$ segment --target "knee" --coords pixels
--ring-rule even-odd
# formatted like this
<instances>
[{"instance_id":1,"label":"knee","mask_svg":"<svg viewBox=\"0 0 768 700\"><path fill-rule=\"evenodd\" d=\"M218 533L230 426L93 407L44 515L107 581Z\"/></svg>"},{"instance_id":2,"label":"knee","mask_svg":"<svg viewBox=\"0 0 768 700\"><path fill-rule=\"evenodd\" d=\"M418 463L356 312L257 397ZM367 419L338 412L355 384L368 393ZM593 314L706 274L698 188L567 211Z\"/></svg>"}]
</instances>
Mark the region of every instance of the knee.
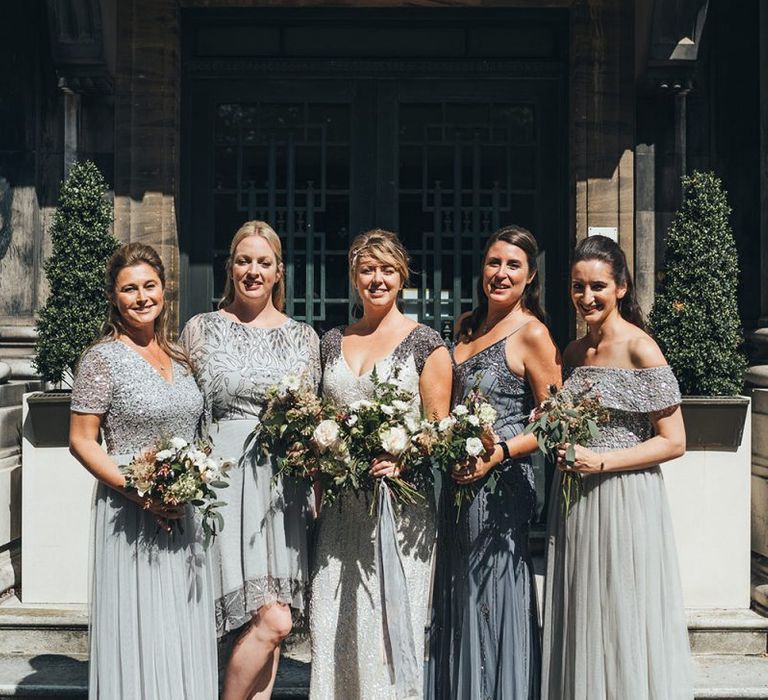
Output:
<instances>
[{"instance_id":1,"label":"knee","mask_svg":"<svg viewBox=\"0 0 768 700\"><path fill-rule=\"evenodd\" d=\"M290 634L292 627L292 620L290 606L279 604L274 604L260 608L254 619L253 624L258 631L257 633L266 640L270 641L277 646Z\"/></svg>"}]
</instances>

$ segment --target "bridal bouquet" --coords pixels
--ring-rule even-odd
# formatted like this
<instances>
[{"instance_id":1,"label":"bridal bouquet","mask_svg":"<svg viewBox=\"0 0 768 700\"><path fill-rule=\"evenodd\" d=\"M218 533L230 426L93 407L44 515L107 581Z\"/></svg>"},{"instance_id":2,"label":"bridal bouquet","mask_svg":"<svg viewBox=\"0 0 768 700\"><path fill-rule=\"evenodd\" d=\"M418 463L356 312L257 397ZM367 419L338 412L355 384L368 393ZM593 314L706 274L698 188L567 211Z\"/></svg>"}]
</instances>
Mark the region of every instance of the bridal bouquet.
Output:
<instances>
[{"instance_id":1,"label":"bridal bouquet","mask_svg":"<svg viewBox=\"0 0 768 700\"><path fill-rule=\"evenodd\" d=\"M206 546L224 527L223 516L216 510L226 503L217 499L216 489L227 487L226 474L231 462L227 460L216 460L210 457L212 446L207 440L198 440L192 443L178 437L159 440L157 445L134 457L129 464L119 467L125 478L125 488L135 492L145 499L145 509L157 503L169 506L182 506L190 503L200 513ZM170 526L184 532L181 520L169 520Z\"/></svg>"},{"instance_id":2,"label":"bridal bouquet","mask_svg":"<svg viewBox=\"0 0 768 700\"><path fill-rule=\"evenodd\" d=\"M490 449L496 438L493 428L497 413L493 406L487 402L479 391L473 389L461 403L457 404L448 416L439 421L423 422L421 431L414 437L414 442L423 453L428 456L436 467L449 475L457 472L468 458L478 458ZM454 504L457 510L457 518L464 503L471 503L480 487L476 484L458 485L454 486ZM487 482L489 488L495 489L497 474L493 472Z\"/></svg>"},{"instance_id":3,"label":"bridal bouquet","mask_svg":"<svg viewBox=\"0 0 768 700\"><path fill-rule=\"evenodd\" d=\"M549 395L532 414L531 421L524 431L535 435L540 449L545 456L553 460L557 458L556 449L566 443L565 461L569 466L575 463L575 444L583 444L599 436L599 427L608 421L609 413L596 396L586 397L588 389L576 394L566 389L558 390L554 384L548 387ZM562 491L565 514L568 515L572 504L581 496L583 490L582 475L577 472L568 471L563 474Z\"/></svg>"},{"instance_id":4,"label":"bridal bouquet","mask_svg":"<svg viewBox=\"0 0 768 700\"><path fill-rule=\"evenodd\" d=\"M335 459L325 461L319 473L326 498L332 500L339 494L347 490L373 492L372 510L377 500L380 479L370 475L371 461L384 453L390 454L407 477L386 477L387 484L396 500L412 503L424 497L420 490L421 463L419 452L412 439L419 426L413 415L413 394L398 387L396 374L388 379L381 379L374 367L371 378L375 388L373 400L361 399L338 411L335 420L319 425L314 438L322 449L331 452Z\"/></svg>"},{"instance_id":5,"label":"bridal bouquet","mask_svg":"<svg viewBox=\"0 0 768 700\"><path fill-rule=\"evenodd\" d=\"M288 476L309 481L319 475L325 463L326 470L332 467L327 462L343 455L336 452L339 428L335 421L336 412L331 405L324 401L310 388L305 385L295 375L287 375L280 384L269 388L266 394L267 399L255 431L259 436L263 449L276 456L276 476Z\"/></svg>"}]
</instances>

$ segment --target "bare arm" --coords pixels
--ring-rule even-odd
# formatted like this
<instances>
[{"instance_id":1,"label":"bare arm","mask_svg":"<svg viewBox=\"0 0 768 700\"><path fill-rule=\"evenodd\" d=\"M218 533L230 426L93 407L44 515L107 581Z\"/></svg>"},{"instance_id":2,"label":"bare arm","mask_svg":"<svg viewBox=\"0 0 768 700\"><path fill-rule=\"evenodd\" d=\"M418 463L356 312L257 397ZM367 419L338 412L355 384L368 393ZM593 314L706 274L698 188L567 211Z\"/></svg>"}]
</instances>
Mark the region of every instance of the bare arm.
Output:
<instances>
[{"instance_id":1,"label":"bare arm","mask_svg":"<svg viewBox=\"0 0 768 700\"><path fill-rule=\"evenodd\" d=\"M426 361L420 377L419 386L424 416L431 420L440 419L448 415L450 408L452 385L452 365L448 349L444 347L439 347L432 352Z\"/></svg>"}]
</instances>

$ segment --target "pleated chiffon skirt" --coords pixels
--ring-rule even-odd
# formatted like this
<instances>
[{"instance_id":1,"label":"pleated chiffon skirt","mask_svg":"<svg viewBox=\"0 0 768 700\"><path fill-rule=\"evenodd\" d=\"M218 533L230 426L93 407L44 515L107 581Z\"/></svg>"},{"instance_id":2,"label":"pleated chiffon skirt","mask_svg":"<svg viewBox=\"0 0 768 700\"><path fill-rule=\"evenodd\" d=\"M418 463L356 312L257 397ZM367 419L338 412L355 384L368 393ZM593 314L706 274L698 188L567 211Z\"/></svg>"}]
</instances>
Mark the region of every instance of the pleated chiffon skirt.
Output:
<instances>
[{"instance_id":1,"label":"pleated chiffon skirt","mask_svg":"<svg viewBox=\"0 0 768 700\"><path fill-rule=\"evenodd\" d=\"M229 486L217 493L225 505L219 511L224 519L224 528L210 547L217 632L219 636L238 629L250 620L259 607L278 603L290 606L295 620L306 615L306 594L309 572L308 552L309 492L306 486L293 479L274 479L272 459L251 436L256 419L223 420L212 426L211 437L214 444L213 457L236 460L229 473Z\"/></svg>"},{"instance_id":2,"label":"pleated chiffon skirt","mask_svg":"<svg viewBox=\"0 0 768 700\"><path fill-rule=\"evenodd\" d=\"M547 700L676 700L693 698L691 658L672 524L662 475L658 467L646 470L585 477L583 497L573 504L567 517L560 503L560 478L554 479L549 518L548 554L544 608L542 697Z\"/></svg>"},{"instance_id":3,"label":"pleated chiffon skirt","mask_svg":"<svg viewBox=\"0 0 768 700\"><path fill-rule=\"evenodd\" d=\"M206 553L201 543L199 526L191 516L184 521L184 532L171 535L159 531L152 515L107 486L99 484L96 489L93 511L93 564L91 585L89 698L103 700L159 700L169 698L188 700L211 700L218 697L217 660L212 591Z\"/></svg>"}]
</instances>

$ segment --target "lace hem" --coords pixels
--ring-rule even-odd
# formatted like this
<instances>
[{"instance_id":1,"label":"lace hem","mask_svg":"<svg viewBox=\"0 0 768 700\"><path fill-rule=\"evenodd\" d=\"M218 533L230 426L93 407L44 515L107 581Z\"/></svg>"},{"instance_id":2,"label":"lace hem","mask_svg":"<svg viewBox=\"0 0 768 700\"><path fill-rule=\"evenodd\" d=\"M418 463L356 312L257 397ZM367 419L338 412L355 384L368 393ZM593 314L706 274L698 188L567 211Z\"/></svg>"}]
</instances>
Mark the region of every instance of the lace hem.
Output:
<instances>
[{"instance_id":1,"label":"lace hem","mask_svg":"<svg viewBox=\"0 0 768 700\"><path fill-rule=\"evenodd\" d=\"M303 622L306 614L306 605L308 590L307 582L294 579L278 578L267 576L244 581L242 587L223 596L215 601L216 630L219 637L239 628L248 622L256 611L263 606L278 603L291 606L293 622L297 625Z\"/></svg>"}]
</instances>

